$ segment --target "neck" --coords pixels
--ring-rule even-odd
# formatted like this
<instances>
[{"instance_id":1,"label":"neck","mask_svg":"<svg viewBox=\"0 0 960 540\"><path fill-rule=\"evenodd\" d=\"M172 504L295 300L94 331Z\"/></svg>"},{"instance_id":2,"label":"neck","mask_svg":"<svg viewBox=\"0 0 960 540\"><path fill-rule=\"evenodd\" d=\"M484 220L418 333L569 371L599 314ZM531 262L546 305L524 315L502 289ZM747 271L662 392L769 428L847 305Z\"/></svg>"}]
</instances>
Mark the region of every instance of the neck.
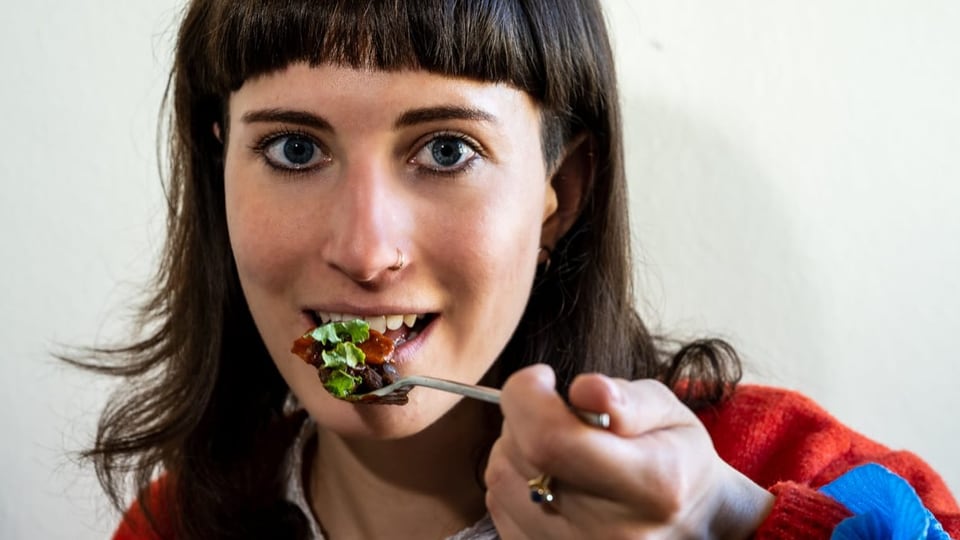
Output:
<instances>
[{"instance_id":1,"label":"neck","mask_svg":"<svg viewBox=\"0 0 960 540\"><path fill-rule=\"evenodd\" d=\"M485 513L484 492L480 482L482 453L497 433L489 428L491 413L487 405L466 398L434 424L414 436L392 440L346 439L320 427L308 476L309 496L314 512L329 538L444 538L478 521Z\"/></svg>"}]
</instances>

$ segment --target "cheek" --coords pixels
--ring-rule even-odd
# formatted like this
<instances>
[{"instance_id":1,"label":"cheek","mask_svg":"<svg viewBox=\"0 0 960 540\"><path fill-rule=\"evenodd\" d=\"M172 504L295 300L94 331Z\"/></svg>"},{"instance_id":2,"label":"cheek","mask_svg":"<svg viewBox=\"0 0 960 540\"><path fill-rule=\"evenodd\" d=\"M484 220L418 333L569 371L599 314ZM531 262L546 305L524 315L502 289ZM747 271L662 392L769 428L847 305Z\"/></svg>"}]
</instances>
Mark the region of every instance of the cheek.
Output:
<instances>
[{"instance_id":1,"label":"cheek","mask_svg":"<svg viewBox=\"0 0 960 540\"><path fill-rule=\"evenodd\" d=\"M241 174L231 174L228 167L225 187L227 222L230 241L243 287L249 295L253 289L280 290L294 268L296 248L290 244L298 238L290 229L289 222L278 209L284 208L278 201L274 201L269 190L258 189L255 179L246 178Z\"/></svg>"},{"instance_id":2,"label":"cheek","mask_svg":"<svg viewBox=\"0 0 960 540\"><path fill-rule=\"evenodd\" d=\"M529 187L501 192L502 196L489 198L467 215L462 213L457 219L449 217L444 236L445 249L441 254L446 289L461 292L454 297L455 308L474 311L469 319L474 330L484 328L487 332L469 332L485 339L501 334L503 345L521 315L529 295L536 264L536 251L539 244L545 189L529 176L517 181L512 185Z\"/></svg>"},{"instance_id":3,"label":"cheek","mask_svg":"<svg viewBox=\"0 0 960 540\"><path fill-rule=\"evenodd\" d=\"M496 279L510 278L510 283L520 276L528 266L527 253L536 247L539 235L539 213L518 205L499 204L496 209L476 222L468 236L478 239L472 254L476 259L475 270L483 275Z\"/></svg>"},{"instance_id":4,"label":"cheek","mask_svg":"<svg viewBox=\"0 0 960 540\"><path fill-rule=\"evenodd\" d=\"M546 192L545 185L538 175L527 173L522 180L517 178L514 183L517 187L492 200L488 209L475 223L473 234L482 240L482 249L478 254L492 273L503 274L499 277L521 278L526 279L533 268L535 251L539 244L542 224L543 206Z\"/></svg>"}]
</instances>

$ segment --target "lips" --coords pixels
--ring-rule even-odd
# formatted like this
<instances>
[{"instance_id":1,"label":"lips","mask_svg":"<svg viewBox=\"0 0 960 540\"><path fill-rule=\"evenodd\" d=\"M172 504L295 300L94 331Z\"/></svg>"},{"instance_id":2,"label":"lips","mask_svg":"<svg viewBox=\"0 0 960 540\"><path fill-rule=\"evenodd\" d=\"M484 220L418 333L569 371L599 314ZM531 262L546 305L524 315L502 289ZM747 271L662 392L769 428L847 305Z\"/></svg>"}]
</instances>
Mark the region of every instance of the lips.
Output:
<instances>
[{"instance_id":1,"label":"lips","mask_svg":"<svg viewBox=\"0 0 960 540\"><path fill-rule=\"evenodd\" d=\"M310 311L309 313L316 325L325 324L329 322L344 321L358 319L364 320L371 328L383 334L394 342L398 346L417 337L418 333L436 316L432 314L398 314L376 315L359 315L347 313L341 313L318 311Z\"/></svg>"},{"instance_id":2,"label":"lips","mask_svg":"<svg viewBox=\"0 0 960 540\"><path fill-rule=\"evenodd\" d=\"M374 330L383 333L389 330L398 330L402 327L406 327L411 330L415 325L418 319L425 316L418 314L396 314L365 316L346 313L335 313L318 311L314 311L313 316L321 325L330 322L360 319L365 321Z\"/></svg>"}]
</instances>

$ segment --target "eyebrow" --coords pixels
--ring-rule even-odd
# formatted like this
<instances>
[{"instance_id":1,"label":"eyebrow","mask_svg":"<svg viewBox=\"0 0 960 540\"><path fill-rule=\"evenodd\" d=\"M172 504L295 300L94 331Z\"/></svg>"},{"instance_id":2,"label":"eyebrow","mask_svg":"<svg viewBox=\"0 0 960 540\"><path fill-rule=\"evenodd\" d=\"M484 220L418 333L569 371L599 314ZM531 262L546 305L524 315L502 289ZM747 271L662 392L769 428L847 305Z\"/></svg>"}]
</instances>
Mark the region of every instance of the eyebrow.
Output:
<instances>
[{"instance_id":1,"label":"eyebrow","mask_svg":"<svg viewBox=\"0 0 960 540\"><path fill-rule=\"evenodd\" d=\"M325 131L333 131L331 124L326 120L319 116L305 111L282 109L264 109L246 112L241 118L244 123L273 122L279 122L299 125Z\"/></svg>"},{"instance_id":2,"label":"eyebrow","mask_svg":"<svg viewBox=\"0 0 960 540\"><path fill-rule=\"evenodd\" d=\"M496 117L489 112L476 108L456 106L439 106L409 110L402 114L394 124L395 129L424 123L447 120L466 120L493 123L497 123ZM278 122L299 125L325 131L334 131L332 125L322 117L306 111L286 109L263 109L246 112L240 119L245 123L265 123Z\"/></svg>"},{"instance_id":3,"label":"eyebrow","mask_svg":"<svg viewBox=\"0 0 960 540\"><path fill-rule=\"evenodd\" d=\"M395 123L395 127L406 127L422 123L446 120L465 120L497 123L496 117L490 113L481 109L475 108L456 106L438 106L411 110L402 114Z\"/></svg>"}]
</instances>

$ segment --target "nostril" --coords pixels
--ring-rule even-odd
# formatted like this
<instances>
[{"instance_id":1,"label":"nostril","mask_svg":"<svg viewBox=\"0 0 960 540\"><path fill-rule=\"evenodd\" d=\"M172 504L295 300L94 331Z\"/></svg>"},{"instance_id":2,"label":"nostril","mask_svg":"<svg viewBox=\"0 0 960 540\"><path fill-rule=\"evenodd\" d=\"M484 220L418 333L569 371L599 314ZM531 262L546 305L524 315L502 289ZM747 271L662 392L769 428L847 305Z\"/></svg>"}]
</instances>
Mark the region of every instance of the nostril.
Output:
<instances>
[{"instance_id":1,"label":"nostril","mask_svg":"<svg viewBox=\"0 0 960 540\"><path fill-rule=\"evenodd\" d=\"M397 274L400 270L408 265L407 256L398 248L378 248L363 250L351 248L329 253L327 259L330 266L347 276L354 282L362 284L370 284L380 280L384 280L392 274Z\"/></svg>"}]
</instances>

